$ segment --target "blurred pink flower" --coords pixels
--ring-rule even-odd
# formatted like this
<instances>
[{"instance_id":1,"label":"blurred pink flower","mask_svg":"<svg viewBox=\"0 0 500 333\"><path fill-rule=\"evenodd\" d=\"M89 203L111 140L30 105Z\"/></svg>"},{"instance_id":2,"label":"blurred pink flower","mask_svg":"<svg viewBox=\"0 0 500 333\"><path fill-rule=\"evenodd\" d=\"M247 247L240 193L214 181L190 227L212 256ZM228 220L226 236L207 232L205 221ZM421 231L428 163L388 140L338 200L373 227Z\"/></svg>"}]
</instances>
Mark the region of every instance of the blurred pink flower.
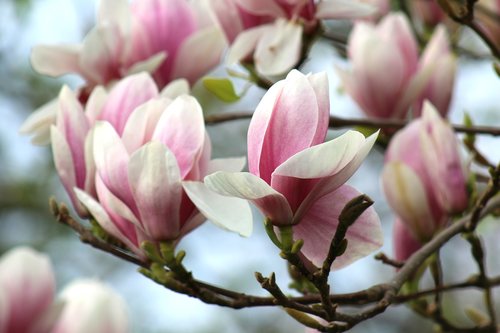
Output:
<instances>
[{"instance_id":1,"label":"blurred pink flower","mask_svg":"<svg viewBox=\"0 0 500 333\"><path fill-rule=\"evenodd\" d=\"M0 259L0 333L26 332L33 333L45 333L50 332L52 322L49 321L51 315L51 306L53 301L55 290L55 280L50 259L46 256L26 247L17 247L4 254Z\"/></svg>"},{"instance_id":2,"label":"blurred pink flower","mask_svg":"<svg viewBox=\"0 0 500 333\"><path fill-rule=\"evenodd\" d=\"M456 67L456 61L449 49L448 38L444 27L438 26L419 61L417 44L411 30L407 18L401 14L389 14L377 25L365 22L357 22L348 40L348 56L352 63L352 69L348 71L339 70L346 91L357 103L365 113L371 116L383 118L398 118L403 119L407 116L409 109L413 106L413 116L420 116L422 101L427 99L434 103L441 115L447 114L452 92Z\"/></svg>"},{"instance_id":3,"label":"blurred pink flower","mask_svg":"<svg viewBox=\"0 0 500 333\"><path fill-rule=\"evenodd\" d=\"M286 79L273 85L260 102L253 116L248 133L248 157L250 173L242 172L238 173L218 172L205 178L205 184L212 190L224 195L233 196L251 201L276 226L292 225L295 238L304 240L303 252L307 258L317 265L325 259L329 245L338 224L338 217L347 202L361 193L344 184L357 169L374 144L377 134L366 139L361 133L350 131L334 140L323 143L328 129L329 108L328 83L325 73L306 76L297 71L291 71ZM334 268L340 268L373 251L381 245L382 237L378 217L373 208L369 208L348 231L349 248L334 264Z\"/></svg>"},{"instance_id":4,"label":"blurred pink flower","mask_svg":"<svg viewBox=\"0 0 500 333\"><path fill-rule=\"evenodd\" d=\"M330 0L317 2L313 0L212 0L211 7L231 45L227 60L230 64L245 60L253 55L253 60L257 70L262 75L271 76L284 74L290 70L298 63L301 56L303 34L310 34L315 30L320 19L349 19L368 16L375 11L375 7L354 1L338 0Z\"/></svg>"},{"instance_id":5,"label":"blurred pink flower","mask_svg":"<svg viewBox=\"0 0 500 333\"><path fill-rule=\"evenodd\" d=\"M224 37L215 25L208 23L194 3L183 0L141 0L130 3L126 0L101 0L95 27L89 32L82 44L53 46L45 45L36 46L33 50L32 57L33 68L40 73L52 76L58 76L69 73L77 73L84 78L88 86L106 85L125 76L142 71L151 72L160 89L176 78L185 78L192 84L219 62L221 53L225 46Z\"/></svg>"},{"instance_id":6,"label":"blurred pink flower","mask_svg":"<svg viewBox=\"0 0 500 333\"><path fill-rule=\"evenodd\" d=\"M55 279L50 258L27 247L18 247L9 251L0 258L0 333L82 333L86 332L101 333L128 333L127 312L126 305L118 294L96 281L74 281L64 289L58 300L54 300L55 286Z\"/></svg>"},{"instance_id":7,"label":"blurred pink flower","mask_svg":"<svg viewBox=\"0 0 500 333\"><path fill-rule=\"evenodd\" d=\"M458 142L452 129L439 115L432 105L427 102L424 106L422 118L415 120L393 137L386 154L386 162L382 175L382 183L384 191L390 205L398 217L411 233L414 239L423 243L427 241L447 223L451 214L462 212L468 206L468 196L466 188L466 177L464 168L460 159L458 148ZM395 234L402 235L401 226Z\"/></svg>"},{"instance_id":8,"label":"blurred pink flower","mask_svg":"<svg viewBox=\"0 0 500 333\"><path fill-rule=\"evenodd\" d=\"M84 333L88 332L97 333L124 333L129 332L128 316L126 303L114 290L98 281L92 280L81 279L73 281L62 290L58 298L64 305L60 315L50 333Z\"/></svg>"}]
</instances>

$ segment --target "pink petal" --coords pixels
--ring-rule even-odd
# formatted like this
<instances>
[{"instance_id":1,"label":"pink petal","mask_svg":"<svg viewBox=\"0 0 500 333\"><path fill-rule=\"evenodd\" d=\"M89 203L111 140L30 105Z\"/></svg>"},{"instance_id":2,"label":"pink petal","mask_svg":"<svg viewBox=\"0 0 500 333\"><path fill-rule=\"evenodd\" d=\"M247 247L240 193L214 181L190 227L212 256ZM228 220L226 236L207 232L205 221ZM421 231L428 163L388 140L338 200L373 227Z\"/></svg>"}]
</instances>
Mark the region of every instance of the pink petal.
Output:
<instances>
[{"instance_id":1,"label":"pink petal","mask_svg":"<svg viewBox=\"0 0 500 333\"><path fill-rule=\"evenodd\" d=\"M81 106L73 92L68 87L64 86L59 95L59 107L57 119L57 126L67 143L71 154L75 171L76 182L75 185L80 188L84 187L86 175L85 164L84 144L86 136L89 130L89 124Z\"/></svg>"},{"instance_id":2,"label":"pink petal","mask_svg":"<svg viewBox=\"0 0 500 333\"><path fill-rule=\"evenodd\" d=\"M198 28L195 13L189 3L185 1L169 0L146 0L146 1L134 1L131 6L133 15L135 19L133 43L133 57L134 61L143 60L149 58L155 53L163 52L168 56L154 75L156 81L160 87L165 86L172 78L172 73L174 70L174 64L181 46L189 36L195 32Z\"/></svg>"},{"instance_id":3,"label":"pink petal","mask_svg":"<svg viewBox=\"0 0 500 333\"><path fill-rule=\"evenodd\" d=\"M467 208L468 204L468 197L466 187L466 177L460 156L458 142L456 135L450 125L441 117L430 103L425 102L422 119L422 129L420 133L420 139L422 150L423 161L430 178L430 188L436 195L436 199L440 205L449 213L460 212ZM442 162L436 165L437 160Z\"/></svg>"},{"instance_id":4,"label":"pink petal","mask_svg":"<svg viewBox=\"0 0 500 333\"><path fill-rule=\"evenodd\" d=\"M240 13L234 1L232 0L211 0L209 3L211 10L215 16L219 25L224 32L229 42L232 43L238 35L238 34L244 30L242 19L240 17Z\"/></svg>"},{"instance_id":5,"label":"pink petal","mask_svg":"<svg viewBox=\"0 0 500 333\"><path fill-rule=\"evenodd\" d=\"M204 75L216 66L220 62L222 54L226 46L225 39L222 32L217 27L208 27L189 36L179 48L174 64L171 79L184 78L192 85Z\"/></svg>"},{"instance_id":6,"label":"pink petal","mask_svg":"<svg viewBox=\"0 0 500 333\"><path fill-rule=\"evenodd\" d=\"M304 216L300 223L293 227L294 235L294 239L304 239L304 244L302 248L302 253L317 266L320 268L328 253L330 244L333 237L338 226L338 219L340 214L347 203L352 199L360 195L360 192L349 186L345 185L324 196L315 202L309 210ZM348 230L346 237L348 241L348 245L345 253L334 261L332 269L340 269L373 252L382 246L383 242L383 236L379 218L372 206L364 212Z\"/></svg>"},{"instance_id":7,"label":"pink petal","mask_svg":"<svg viewBox=\"0 0 500 333\"><path fill-rule=\"evenodd\" d=\"M323 141L327 128L317 128L324 120L318 109L318 102L316 94L307 77L297 71L291 71L285 80L277 83L268 91L259 104L252 118L248 132L248 146L249 168L252 173L258 175L270 184L272 172L287 159L299 152Z\"/></svg>"},{"instance_id":8,"label":"pink petal","mask_svg":"<svg viewBox=\"0 0 500 333\"><path fill-rule=\"evenodd\" d=\"M393 231L393 249L396 261L397 260L403 261L406 260L415 252L422 246L422 244L412 232L401 220L397 218L394 222Z\"/></svg>"},{"instance_id":9,"label":"pink petal","mask_svg":"<svg viewBox=\"0 0 500 333\"><path fill-rule=\"evenodd\" d=\"M122 201L139 217L128 181L128 167L129 155L114 128L107 122L100 121L96 123L94 131L94 145L93 149L96 168L97 172L102 179L107 188L117 197Z\"/></svg>"},{"instance_id":10,"label":"pink petal","mask_svg":"<svg viewBox=\"0 0 500 333\"><path fill-rule=\"evenodd\" d=\"M205 143L205 131L203 113L201 107L195 98L190 96L185 95L177 98L170 104L160 118L152 138L161 142L167 146L174 154L178 162L181 173L182 179L189 174L197 162Z\"/></svg>"},{"instance_id":11,"label":"pink petal","mask_svg":"<svg viewBox=\"0 0 500 333\"><path fill-rule=\"evenodd\" d=\"M122 136L122 140L127 150L131 154L151 139L155 129L162 114L171 102L171 100L164 98L160 98L151 100L139 106L132 112L127 121Z\"/></svg>"},{"instance_id":12,"label":"pink petal","mask_svg":"<svg viewBox=\"0 0 500 333\"><path fill-rule=\"evenodd\" d=\"M342 136L328 142L307 149L293 156L279 167L274 173L272 179L272 186L286 196L295 212L294 220L298 222L313 203L322 196L333 191L347 181L358 168L372 147L377 137L377 133L366 139L360 132L349 131ZM293 190L300 187L301 191Z\"/></svg>"},{"instance_id":13,"label":"pink petal","mask_svg":"<svg viewBox=\"0 0 500 333\"><path fill-rule=\"evenodd\" d=\"M158 95L158 89L150 76L145 73L140 73L126 78L120 81L111 91L102 112L99 117L100 120L105 120L112 124L116 130L118 134L122 134L126 123L130 115L134 110L135 108Z\"/></svg>"},{"instance_id":14,"label":"pink petal","mask_svg":"<svg viewBox=\"0 0 500 333\"><path fill-rule=\"evenodd\" d=\"M288 203L283 195L276 191L261 179L249 173L243 172L233 173L223 172L219 171L204 178L204 184L211 190L222 195L236 197L249 200L257 206L266 217L270 218L273 224L278 225L289 225L292 220L292 212Z\"/></svg>"},{"instance_id":15,"label":"pink petal","mask_svg":"<svg viewBox=\"0 0 500 333\"><path fill-rule=\"evenodd\" d=\"M112 195L100 181L98 181L97 186L100 203L86 193L78 189L75 189L77 197L104 230L112 236L124 243L130 250L137 254L142 254L142 252L139 248L135 226L133 224L111 210L103 207L109 207L109 202Z\"/></svg>"},{"instance_id":16,"label":"pink petal","mask_svg":"<svg viewBox=\"0 0 500 333\"><path fill-rule=\"evenodd\" d=\"M435 232L437 223L431 212L427 195L424 185L416 173L409 167L401 162L396 161L385 164L382 174L382 184L385 195L391 207L396 213L408 226L419 239L424 240L429 239Z\"/></svg>"},{"instance_id":17,"label":"pink petal","mask_svg":"<svg viewBox=\"0 0 500 333\"><path fill-rule=\"evenodd\" d=\"M182 190L180 172L174 155L160 142L150 142L132 155L128 165L128 177L133 195L140 214L140 220L146 235L154 240L160 241L176 239L179 235L180 224L179 221L179 216L182 194Z\"/></svg>"},{"instance_id":18,"label":"pink petal","mask_svg":"<svg viewBox=\"0 0 500 333\"><path fill-rule=\"evenodd\" d=\"M77 199L73 190L77 185L73 158L71 154L71 150L67 142L59 130L54 126L52 126L51 135L52 149L54 164L60 179L73 205L79 216L87 216L86 211Z\"/></svg>"}]
</instances>

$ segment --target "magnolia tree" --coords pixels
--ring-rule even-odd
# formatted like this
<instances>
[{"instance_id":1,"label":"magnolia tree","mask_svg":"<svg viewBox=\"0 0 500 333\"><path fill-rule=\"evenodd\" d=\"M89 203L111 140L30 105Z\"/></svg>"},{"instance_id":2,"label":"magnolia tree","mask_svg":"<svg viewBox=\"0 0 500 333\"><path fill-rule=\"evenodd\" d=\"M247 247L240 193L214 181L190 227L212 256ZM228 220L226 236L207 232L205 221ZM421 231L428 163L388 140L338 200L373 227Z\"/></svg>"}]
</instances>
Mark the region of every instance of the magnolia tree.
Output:
<instances>
[{"instance_id":1,"label":"magnolia tree","mask_svg":"<svg viewBox=\"0 0 500 333\"><path fill-rule=\"evenodd\" d=\"M500 2L495 0L386 1L306 0L101 0L95 25L81 44L34 46L31 61L35 71L53 77L76 72L85 82L75 89L63 86L58 97L32 114L20 129L38 144L50 144L57 171L75 214L52 198L49 205L56 220L74 229L83 242L138 266L140 273L164 287L207 303L237 309L252 307L280 307L310 331L343 332L366 320L374 320L389 307L404 303L444 332L498 332L494 293L500 278L489 276L483 239L475 230L486 216L497 214L500 207L500 167L490 163L487 156L476 147L476 135L500 135L500 128L473 126L472 115L454 126L447 121L459 56L488 58L499 72L500 44ZM94 281L75 282L61 293L60 301L53 301L54 280L48 259L28 249L17 249L0 260L0 332L126 332L128 328L123 300ZM275 274L254 276L269 296L253 295L198 280L195 267L187 267L182 259L191 254L180 249L179 240L206 221L245 237L250 235L256 220L289 268L290 287L278 285ZM318 61L309 50L319 40L327 40L350 65L335 70L345 90L367 117L356 119L334 117L329 114L336 105L331 96L326 72L301 73L304 63ZM385 282L349 294L335 294L329 274L377 251L385 241L393 244L394 253L375 254L381 265L393 266L393 272ZM385 153L385 165L379 177L385 197L396 216L395 221L380 221L371 198L346 183L375 146ZM247 157L213 159L207 125L248 118ZM443 276L449 268L439 254L451 239L461 235L469 244L471 258L478 264L465 280L445 283ZM196 84L228 104L244 98L251 84L265 92L251 112L223 112L207 115L191 87ZM442 294L474 287L484 294L484 310L469 307L463 314L471 319L468 324L457 323L445 315ZM461 34L474 35L488 47L482 52L461 44ZM329 128L356 128L326 141ZM393 235L383 235L380 222L393 224ZM422 288L421 279L429 272L435 286ZM226 69L226 77L207 76L217 66ZM232 81L246 80L246 87L238 95ZM27 269L37 266L36 278ZM20 305L19 298L30 301Z\"/></svg>"}]
</instances>

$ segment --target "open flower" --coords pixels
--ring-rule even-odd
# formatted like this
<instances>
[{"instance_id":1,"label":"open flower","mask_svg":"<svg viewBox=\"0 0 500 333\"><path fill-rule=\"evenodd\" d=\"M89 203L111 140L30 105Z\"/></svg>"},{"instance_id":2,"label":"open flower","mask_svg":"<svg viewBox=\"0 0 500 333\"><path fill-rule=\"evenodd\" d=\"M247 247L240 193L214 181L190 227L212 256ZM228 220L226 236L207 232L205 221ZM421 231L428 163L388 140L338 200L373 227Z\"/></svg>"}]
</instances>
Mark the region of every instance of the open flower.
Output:
<instances>
[{"instance_id":1,"label":"open flower","mask_svg":"<svg viewBox=\"0 0 500 333\"><path fill-rule=\"evenodd\" d=\"M344 184L357 169L375 142L376 134L366 139L361 133L350 131L335 140L323 143L328 129L329 108L328 83L325 73L306 76L297 71L292 71L286 79L273 85L260 102L253 116L248 133L248 157L250 173L242 172L238 173L218 172L205 178L205 184L212 190L224 195L242 198L250 201L258 207L267 218L276 226L293 226L294 236L304 240L303 252L313 263L318 265L325 259L329 245L338 224L338 217L347 202L360 194L355 189ZM346 253L334 262L334 267L340 268L378 248L381 244L381 232L378 217L373 208L368 208L348 231L347 236L349 243Z\"/></svg>"},{"instance_id":2,"label":"open flower","mask_svg":"<svg viewBox=\"0 0 500 333\"><path fill-rule=\"evenodd\" d=\"M432 105L427 102L424 106L422 118L415 120L393 137L386 154L386 163L382 175L382 185L389 203L403 224L409 229L414 239L422 243L426 242L447 223L451 214L462 212L467 207L468 199L466 188L466 175L460 157L458 149L458 142L452 129L439 115Z\"/></svg>"},{"instance_id":3,"label":"open flower","mask_svg":"<svg viewBox=\"0 0 500 333\"><path fill-rule=\"evenodd\" d=\"M374 7L353 1L335 0L321 1L317 3L313 0L219 0L214 0L211 4L217 18L229 41L232 45L228 55L228 63L230 64L245 60L253 55L253 61L259 73L267 76L282 75L292 69L299 61L302 55L302 45L303 35L312 33L316 28L320 19L349 19L368 16L375 11Z\"/></svg>"},{"instance_id":4,"label":"open flower","mask_svg":"<svg viewBox=\"0 0 500 333\"><path fill-rule=\"evenodd\" d=\"M104 85L128 75L142 71L151 72L160 88L177 78L185 78L192 84L199 78L218 63L225 44L223 36L216 26L208 24L199 14L194 4L184 0L141 0L130 3L126 0L102 0L100 4L96 25L88 34L82 44L53 46L41 45L34 48L32 56L32 64L36 71L51 76L57 76L69 73L77 73L84 78L88 86Z\"/></svg>"},{"instance_id":5,"label":"open flower","mask_svg":"<svg viewBox=\"0 0 500 333\"><path fill-rule=\"evenodd\" d=\"M420 116L422 101L428 98L436 107L441 115L447 114L453 86L456 67L456 61L449 49L448 37L443 26L437 27L420 60L416 41L411 31L410 25L406 17L401 14L389 14L377 25L365 22L357 22L348 40L348 56L352 63L352 71L339 71L346 91L357 103L365 113L371 116L383 118L397 118L404 119L413 106L413 116Z\"/></svg>"},{"instance_id":6,"label":"open flower","mask_svg":"<svg viewBox=\"0 0 500 333\"><path fill-rule=\"evenodd\" d=\"M141 255L140 245L143 240L158 241L176 241L203 222L205 218L187 196L183 188L183 182L188 180L198 182L212 170L216 170L221 161L210 161L211 145L205 129L203 115L201 107L194 97L183 95L172 101L164 98L153 99L135 109L120 127L109 121L97 121L93 131L91 153L95 162L97 199L80 190L76 190L77 197L105 230L122 241L132 250ZM225 198L213 193L214 200L221 198L236 211L245 212L250 208L243 200ZM242 169L242 160L226 159L223 169L236 171Z\"/></svg>"},{"instance_id":7,"label":"open flower","mask_svg":"<svg viewBox=\"0 0 500 333\"><path fill-rule=\"evenodd\" d=\"M56 123L51 130L51 140L55 166L63 184L70 197L75 208L80 216L85 216L86 212L77 199L73 190L75 187L83 190L95 197L96 193L95 186L95 169L93 157L91 151L93 137L90 133L92 127L97 120L104 120L113 125L120 134L124 131L125 123L134 109L147 101L161 96L154 82L148 74L141 73L129 77L121 81L108 93L102 87L97 87L93 92L84 108L69 88L63 87L59 95L57 107L58 112ZM166 104L170 99L165 99Z\"/></svg>"}]
</instances>

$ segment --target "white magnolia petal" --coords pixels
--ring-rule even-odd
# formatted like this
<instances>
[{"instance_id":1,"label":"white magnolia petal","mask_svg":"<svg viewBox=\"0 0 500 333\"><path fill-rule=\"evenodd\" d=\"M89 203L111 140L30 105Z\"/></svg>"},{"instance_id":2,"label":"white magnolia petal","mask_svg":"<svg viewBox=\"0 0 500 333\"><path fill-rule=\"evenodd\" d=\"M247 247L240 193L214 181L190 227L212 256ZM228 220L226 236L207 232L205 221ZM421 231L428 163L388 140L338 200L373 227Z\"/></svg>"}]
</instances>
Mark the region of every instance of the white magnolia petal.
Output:
<instances>
[{"instance_id":1,"label":"white magnolia petal","mask_svg":"<svg viewBox=\"0 0 500 333\"><path fill-rule=\"evenodd\" d=\"M278 20L269 31L262 36L258 41L255 50L254 60L257 71L262 74L268 76L282 75L292 69L299 61L301 53L303 26L286 20Z\"/></svg>"},{"instance_id":2,"label":"white magnolia petal","mask_svg":"<svg viewBox=\"0 0 500 333\"><path fill-rule=\"evenodd\" d=\"M247 58L253 53L260 38L271 31L272 27L271 25L264 25L257 27L248 29L239 34L234 41L229 50L226 61L227 64L230 65L234 64Z\"/></svg>"},{"instance_id":3,"label":"white magnolia petal","mask_svg":"<svg viewBox=\"0 0 500 333\"><path fill-rule=\"evenodd\" d=\"M174 155L161 142L150 142L134 153L131 157L128 166L128 177L131 189L140 214L141 224L147 235L155 240L171 240L179 237L180 221L179 214L182 196L182 192L180 171Z\"/></svg>"},{"instance_id":4,"label":"white magnolia petal","mask_svg":"<svg viewBox=\"0 0 500 333\"><path fill-rule=\"evenodd\" d=\"M136 62L129 68L125 74L125 76L133 75L141 72L154 73L163 63L167 57L166 52L160 52L145 60Z\"/></svg>"},{"instance_id":5,"label":"white magnolia petal","mask_svg":"<svg viewBox=\"0 0 500 333\"><path fill-rule=\"evenodd\" d=\"M31 55L31 63L33 67L38 73L55 77L70 73L75 73L80 71L79 60L81 49L81 45L60 45L56 46L52 45L38 45L33 48Z\"/></svg>"},{"instance_id":6,"label":"white magnolia petal","mask_svg":"<svg viewBox=\"0 0 500 333\"><path fill-rule=\"evenodd\" d=\"M251 235L253 226L253 222L251 209L247 201L243 199L221 195L209 189L203 182L188 181L183 183L184 190L191 200L206 218L221 228L238 233L242 236L247 237Z\"/></svg>"},{"instance_id":7,"label":"white magnolia petal","mask_svg":"<svg viewBox=\"0 0 500 333\"><path fill-rule=\"evenodd\" d=\"M163 97L167 98L174 99L182 95L186 94L186 95L190 93L190 87L189 83L186 79L182 78L171 81L168 85L164 87L160 93L160 96Z\"/></svg>"},{"instance_id":8,"label":"white magnolia petal","mask_svg":"<svg viewBox=\"0 0 500 333\"><path fill-rule=\"evenodd\" d=\"M53 99L36 110L26 119L19 129L19 133L25 135L33 135L31 142L37 145L45 145L50 143L50 126L56 123L58 107L58 99Z\"/></svg>"},{"instance_id":9,"label":"white magnolia petal","mask_svg":"<svg viewBox=\"0 0 500 333\"><path fill-rule=\"evenodd\" d=\"M432 236L435 231L436 224L432 215L427 196L424 184L416 173L409 167L403 163L398 161L393 161L385 165L382 174L382 183L384 192L391 207L402 220L421 240L425 240Z\"/></svg>"},{"instance_id":10,"label":"white magnolia petal","mask_svg":"<svg viewBox=\"0 0 500 333\"><path fill-rule=\"evenodd\" d=\"M204 181L208 188L222 195L228 196L232 196L252 201L263 213L265 216L270 218L274 224L283 225L291 224L292 218L292 211L285 197L280 193L276 191L264 181L258 177L246 172L230 173L220 171L206 177Z\"/></svg>"}]
</instances>

